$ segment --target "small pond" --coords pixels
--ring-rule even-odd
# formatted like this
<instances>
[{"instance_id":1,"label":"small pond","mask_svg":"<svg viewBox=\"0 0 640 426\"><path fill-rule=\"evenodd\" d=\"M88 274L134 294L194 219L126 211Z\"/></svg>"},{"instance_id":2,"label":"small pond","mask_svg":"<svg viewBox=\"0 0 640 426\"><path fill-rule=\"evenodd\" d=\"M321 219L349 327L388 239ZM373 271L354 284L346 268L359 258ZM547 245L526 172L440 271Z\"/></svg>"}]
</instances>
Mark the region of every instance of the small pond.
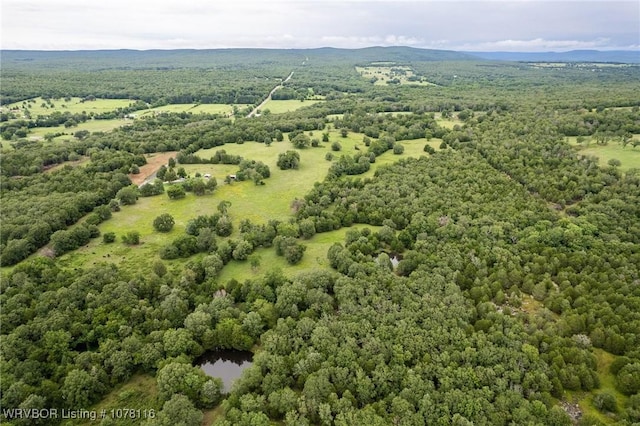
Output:
<instances>
[{"instance_id":1,"label":"small pond","mask_svg":"<svg viewBox=\"0 0 640 426\"><path fill-rule=\"evenodd\" d=\"M223 392L229 392L234 381L239 378L243 370L252 365L253 353L246 351L220 350L218 351L212 351L208 352L196 359L195 364L199 366L207 375L220 378L223 382Z\"/></svg>"}]
</instances>

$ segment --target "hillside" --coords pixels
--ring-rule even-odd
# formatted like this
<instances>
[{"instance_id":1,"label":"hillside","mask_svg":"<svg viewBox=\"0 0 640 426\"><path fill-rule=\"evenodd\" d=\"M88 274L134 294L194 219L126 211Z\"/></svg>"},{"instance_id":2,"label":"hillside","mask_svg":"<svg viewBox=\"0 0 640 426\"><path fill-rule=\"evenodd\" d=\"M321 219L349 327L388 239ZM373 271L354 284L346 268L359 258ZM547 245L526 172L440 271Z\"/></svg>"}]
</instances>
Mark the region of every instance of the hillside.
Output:
<instances>
[{"instance_id":1,"label":"hillside","mask_svg":"<svg viewBox=\"0 0 640 426\"><path fill-rule=\"evenodd\" d=\"M587 50L575 50L564 52L465 52L473 57L489 60L513 61L536 62L589 62L612 63L640 63L640 51L609 51Z\"/></svg>"}]
</instances>

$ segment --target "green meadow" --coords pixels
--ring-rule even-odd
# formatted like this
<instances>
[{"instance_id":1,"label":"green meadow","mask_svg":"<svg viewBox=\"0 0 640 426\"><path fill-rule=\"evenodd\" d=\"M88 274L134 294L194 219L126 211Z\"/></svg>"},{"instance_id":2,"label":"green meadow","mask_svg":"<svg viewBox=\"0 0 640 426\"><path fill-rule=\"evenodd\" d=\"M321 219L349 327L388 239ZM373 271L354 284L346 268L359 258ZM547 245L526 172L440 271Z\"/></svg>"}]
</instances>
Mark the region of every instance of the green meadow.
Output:
<instances>
[{"instance_id":1,"label":"green meadow","mask_svg":"<svg viewBox=\"0 0 640 426\"><path fill-rule=\"evenodd\" d=\"M435 84L423 80L415 75L414 71L411 67L404 65L400 65L388 64L388 66L381 66L384 64L380 64L375 66L361 67L355 67L356 71L364 78L369 79L376 79L374 85L387 85L392 80L400 84L423 85L433 85ZM416 77L419 79L415 80L411 80L410 77Z\"/></svg>"},{"instance_id":2,"label":"green meadow","mask_svg":"<svg viewBox=\"0 0 640 426\"><path fill-rule=\"evenodd\" d=\"M118 236L115 243L105 244L100 237L79 249L61 256L59 260L65 266L78 267L104 261L119 264L130 269L148 270L152 264L149 260L157 257L159 250L171 240L183 234L188 221L200 215L212 214L222 200L230 201L229 213L236 230L243 219L248 219L255 223L265 223L272 219L286 221L293 217L291 205L296 198L303 198L316 182L324 180L331 163L324 158L334 140L340 142L342 150L333 154L336 158L343 154L352 155L357 152L356 146L362 151L366 150L361 133L350 133L344 138L335 130L329 130L330 143L321 143L320 147L297 150L300 154L300 167L296 170L281 170L276 166L278 154L294 148L289 141L275 142L270 146L253 142L226 145L196 152L201 158L209 158L218 150L223 149L230 154L239 155L246 159L261 161L268 165L272 175L264 181L266 185L256 185L251 181L224 183L225 177L238 171L237 165L191 164L182 165L190 176L210 174L217 180L218 186L213 193L198 197L188 192L183 200L171 200L165 195L139 198L135 205L125 206L110 219L99 225L101 233L113 232ZM258 249L255 254L261 258L261 266L253 271L247 262L232 262L223 269L220 279L223 283L232 278L243 279L278 266L288 273L326 265L326 251L334 242L343 240L346 229L320 234L309 240L303 242L307 247L303 261L292 267L282 258L277 257L273 249ZM390 150L377 158L370 170L361 177L372 177L376 169L406 157L419 157L426 154L423 150L426 139L402 141L405 151L402 155L394 155ZM163 213L169 213L175 218L175 227L168 233L159 233L152 228L153 219ZM138 231L141 235L141 245L127 246L121 242L121 236L131 231ZM187 261L183 259L167 261L168 267L178 266ZM427 142L437 149L441 141L437 138ZM309 137L321 139L321 132L313 132Z\"/></svg>"},{"instance_id":3,"label":"green meadow","mask_svg":"<svg viewBox=\"0 0 640 426\"><path fill-rule=\"evenodd\" d=\"M92 101L84 101L80 98L74 97L68 100L62 99L51 99L52 106L44 99L39 97L30 100L9 104L3 107L12 110L16 108L22 110L24 107L28 109L32 118L35 118L40 115L45 116L49 115L56 111L74 113L72 114L85 112L88 114L92 112L96 114L113 111L119 108L127 107L136 101L129 99L96 99Z\"/></svg>"},{"instance_id":4,"label":"green meadow","mask_svg":"<svg viewBox=\"0 0 640 426\"><path fill-rule=\"evenodd\" d=\"M597 373L600 383L599 388L590 392L580 391L566 391L567 396L566 400L576 402L583 414L595 417L604 424L618 424L619 418L610 414L605 414L597 410L593 402L594 396L601 393L609 393L615 397L618 410L622 410L629 398L617 390L615 386L615 376L610 373L609 369L616 356L599 348L592 348L597 361Z\"/></svg>"},{"instance_id":5,"label":"green meadow","mask_svg":"<svg viewBox=\"0 0 640 426\"><path fill-rule=\"evenodd\" d=\"M127 107L135 101L128 99L100 99L82 102L81 98L74 97L69 100L59 99L52 99L50 103L42 98L38 98L6 105L2 108L19 114L18 119L23 119L22 112L27 108L31 117L48 116L55 112L86 113L93 113L97 114L114 111L119 108ZM53 142L64 142L73 138L73 134L78 131L85 130L92 132L107 132L127 124L131 123L131 119L110 119L100 120L92 119L73 127L68 128L63 125L52 127L38 127L30 129L28 137L37 140L42 139L48 134L63 134L52 139ZM177 113L181 112L218 114L232 116L234 112L234 107L241 110L248 106L244 104L231 105L225 104L174 104L136 111L130 115L136 118L140 118L164 112ZM3 148L10 149L10 144L3 142ZM318 101L307 101L309 105Z\"/></svg>"},{"instance_id":6,"label":"green meadow","mask_svg":"<svg viewBox=\"0 0 640 426\"><path fill-rule=\"evenodd\" d=\"M306 246L305 254L300 262L295 265L288 264L284 257L276 255L275 248L260 248L254 251L253 256L259 258L259 266L255 268L249 267L249 262L232 260L223 268L217 280L221 283L225 283L232 279L240 281L262 276L266 273L273 270L281 270L286 276L291 278L301 272L310 271L317 268L329 268L327 253L328 249L335 243L343 242L347 232L352 229L370 228L374 233L379 227L356 224L349 227L318 234L307 240L301 240L302 244Z\"/></svg>"},{"instance_id":7,"label":"green meadow","mask_svg":"<svg viewBox=\"0 0 640 426\"><path fill-rule=\"evenodd\" d=\"M633 168L640 169L640 147L634 147L630 144L625 147L620 143L616 141L612 141L605 145L598 145L588 137L580 144L575 136L568 138L570 143L578 148L580 154L598 157L600 166L606 167L609 160L616 159L621 161L620 170L627 171ZM640 135L636 134L632 139L640 141Z\"/></svg>"},{"instance_id":8,"label":"green meadow","mask_svg":"<svg viewBox=\"0 0 640 426\"><path fill-rule=\"evenodd\" d=\"M189 112L195 114L204 113L213 114L232 115L234 110L234 105L224 104L171 104L139 111L133 114L138 118L160 113L172 113ZM242 109L248 106L244 104L237 104L236 107Z\"/></svg>"},{"instance_id":9,"label":"green meadow","mask_svg":"<svg viewBox=\"0 0 640 426\"><path fill-rule=\"evenodd\" d=\"M279 114L294 111L301 108L312 105L322 101L317 99L311 100L275 100L269 99L264 105L262 109L263 113L266 109L271 113L275 114Z\"/></svg>"},{"instance_id":10,"label":"green meadow","mask_svg":"<svg viewBox=\"0 0 640 426\"><path fill-rule=\"evenodd\" d=\"M52 139L53 142L62 142L73 139L74 133L82 130L86 130L92 132L108 132L114 129L131 123L131 120L119 119L114 119L98 120L92 119L73 127L69 128L62 125L54 127L38 127L31 129L28 135L29 138L42 139L48 134L64 133L63 134Z\"/></svg>"},{"instance_id":11,"label":"green meadow","mask_svg":"<svg viewBox=\"0 0 640 426\"><path fill-rule=\"evenodd\" d=\"M435 113L435 118L440 126L441 126L448 129L453 129L455 125L461 125L464 123L463 122L455 117L447 118L443 118L441 113Z\"/></svg>"}]
</instances>

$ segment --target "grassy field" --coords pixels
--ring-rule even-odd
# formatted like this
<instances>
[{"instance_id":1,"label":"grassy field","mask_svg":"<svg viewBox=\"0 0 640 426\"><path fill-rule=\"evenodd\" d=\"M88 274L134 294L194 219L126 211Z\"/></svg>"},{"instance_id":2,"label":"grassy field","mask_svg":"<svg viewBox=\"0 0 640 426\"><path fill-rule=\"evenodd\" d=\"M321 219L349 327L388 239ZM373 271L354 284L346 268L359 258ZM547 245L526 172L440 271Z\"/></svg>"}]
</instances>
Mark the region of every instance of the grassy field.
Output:
<instances>
[{"instance_id":1,"label":"grassy field","mask_svg":"<svg viewBox=\"0 0 640 426\"><path fill-rule=\"evenodd\" d=\"M83 112L96 114L113 111L128 106L135 101L127 99L97 99L93 101L81 102L81 98L72 98L68 101L61 99L52 100L53 108L43 98L36 98L31 102L27 101L6 105L2 109L13 110L17 107L20 112L24 108L28 108L33 119L40 115L47 116L57 111L64 112L79 113ZM28 137L32 139L42 139L48 134L64 133L54 139L53 142L62 142L72 139L74 133L80 130L86 130L92 132L107 132L132 122L130 119L109 119L105 120L90 120L68 129L62 125L54 127L43 127L30 129ZM234 105L222 104L174 104L134 112L132 115L139 118L163 112L190 112L195 114L204 113L220 114L229 116L233 115ZM248 105L238 104L237 106L241 111ZM11 149L10 145L3 144L3 148ZM318 101L308 101L307 105Z\"/></svg>"},{"instance_id":2,"label":"grassy field","mask_svg":"<svg viewBox=\"0 0 640 426\"><path fill-rule=\"evenodd\" d=\"M98 99L91 101L82 102L80 97L74 97L67 101L63 99L52 99L53 108L44 99L39 97L31 100L33 102L27 101L18 102L2 107L11 110L17 108L21 109L24 107L28 108L32 118L36 118L39 115L49 115L56 111L64 112L77 113L85 112L88 114L92 112L97 114L116 110L118 108L125 108L136 101L128 99Z\"/></svg>"},{"instance_id":3,"label":"grassy field","mask_svg":"<svg viewBox=\"0 0 640 426\"><path fill-rule=\"evenodd\" d=\"M306 100L302 101L298 100L273 100L269 99L265 104L262 110L269 110L270 113L277 114L289 112L294 111L301 108L312 105L318 102L321 102L321 100Z\"/></svg>"},{"instance_id":4,"label":"grassy field","mask_svg":"<svg viewBox=\"0 0 640 426\"><path fill-rule=\"evenodd\" d=\"M618 420L616 416L604 414L597 410L593 404L594 395L605 392L615 396L619 410L623 409L628 398L615 388L615 377L608 371L611 364L615 359L616 356L601 349L594 348L593 352L597 360L597 372L600 382L600 387L590 392L573 392L567 391L567 401L578 404L583 415L589 415L594 416L605 424L618 424Z\"/></svg>"},{"instance_id":5,"label":"grassy field","mask_svg":"<svg viewBox=\"0 0 640 426\"><path fill-rule=\"evenodd\" d=\"M92 132L108 132L114 129L131 123L131 120L119 119L108 119L106 120L89 120L74 127L68 128L64 127L63 125L54 127L38 127L31 129L28 135L29 138L38 139L44 138L46 134L65 133L51 140L58 143L73 139L73 134L78 131L85 130Z\"/></svg>"},{"instance_id":6,"label":"grassy field","mask_svg":"<svg viewBox=\"0 0 640 426\"><path fill-rule=\"evenodd\" d=\"M67 161L63 163L58 164L50 168L45 170L44 173L51 173L64 167L68 165L72 167L78 167L83 166L89 163L90 162L90 158L86 156L84 156L79 159L74 161Z\"/></svg>"},{"instance_id":7,"label":"grassy field","mask_svg":"<svg viewBox=\"0 0 640 426\"><path fill-rule=\"evenodd\" d=\"M407 140L399 142L404 148L404 152L400 155L396 155L390 150L376 158L376 162L372 164L370 170L361 175L363 178L368 177L373 177L376 170L380 167L394 163L400 159L408 157L418 158L422 156L430 156L424 150L424 146L429 143L437 152L442 141L441 139L433 138L428 141L424 138L421 139Z\"/></svg>"},{"instance_id":8,"label":"grassy field","mask_svg":"<svg viewBox=\"0 0 640 426\"><path fill-rule=\"evenodd\" d=\"M18 102L2 106L3 110L22 111L24 107L29 109L31 117L35 118L39 115L47 116L57 111L62 112L80 113L85 112L88 114L92 112L97 114L116 110L118 108L124 108L135 102L135 100L125 99L97 99L93 101L89 101L81 102L81 98L74 97L67 101L63 99L52 99L53 107L41 98L36 98L31 101ZM182 112L232 114L234 105L225 104L173 104L152 108L146 110L136 111L133 115L140 117L151 114L162 112ZM237 104L236 106L241 109L245 108L247 104Z\"/></svg>"},{"instance_id":9,"label":"grassy field","mask_svg":"<svg viewBox=\"0 0 640 426\"><path fill-rule=\"evenodd\" d=\"M435 113L435 118L440 126L449 129L453 129L453 128L456 124L462 126L463 122L455 117L449 118L443 118L441 113Z\"/></svg>"},{"instance_id":10,"label":"grassy field","mask_svg":"<svg viewBox=\"0 0 640 426\"><path fill-rule=\"evenodd\" d=\"M356 71L365 79L376 79L374 85L387 85L392 80L399 81L399 84L424 85L434 85L434 84L421 79L414 81L409 80L410 77L414 77L415 75L412 68L408 66L396 65L390 64L386 66L376 65L378 66L360 67L356 67Z\"/></svg>"},{"instance_id":11,"label":"grassy field","mask_svg":"<svg viewBox=\"0 0 640 426\"><path fill-rule=\"evenodd\" d=\"M261 143L231 144L197 152L200 157L207 158L213 155L217 149L225 149L228 153L263 162L271 169L271 177L265 180L265 185L257 186L251 181L224 183L224 177L237 171L237 165L196 164L183 166L189 175L209 173L218 180L218 188L211 194L198 197L190 193L182 200L171 200L165 195L142 198L133 206L125 206L109 220L99 225L101 233L114 232L118 238L117 242L105 245L100 238L95 239L85 246L60 257L61 264L70 267L80 267L106 261L119 264L129 269L145 270L150 268L151 260L156 258L161 247L183 233L188 220L201 215L212 214L222 200L230 201L229 213L236 228L242 219L248 219L255 223L265 223L272 219L286 221L292 217L291 204L294 199L303 198L315 183L324 179L331 163L324 158L326 153L330 151L331 142L323 144L319 147L299 150L301 159L299 170L281 170L276 166L278 154L294 148L286 139L282 142L275 142L269 147ZM258 254L264 257L262 265L280 265L283 269L295 271L323 264L326 250L333 242L343 238L324 234L304 243L308 246L303 263L290 268L282 258L276 259L273 250L259 250ZM379 157L365 176L372 176L377 168L406 157L426 155L423 151L426 140L420 139L413 141L403 141L405 153L398 156L388 152ZM340 141L343 150L335 154L354 155L356 145L362 150L367 149L362 142L363 134L350 132L345 139L334 130L329 130L330 141ZM171 214L175 219L176 223L172 231L166 234L156 232L152 226L153 219L164 212ZM252 273L245 262L227 266L223 271L223 280ZM128 246L120 242L120 237L133 229L141 233L141 244L137 246ZM169 266L183 264L184 260L168 261ZM434 139L428 142L437 149L441 141ZM321 137L320 132L315 132L311 137Z\"/></svg>"},{"instance_id":12,"label":"grassy field","mask_svg":"<svg viewBox=\"0 0 640 426\"><path fill-rule=\"evenodd\" d=\"M233 109L234 105L224 104L171 104L135 112L136 117L142 117L155 114L167 112L173 113L188 112L196 114L203 113L229 115L229 116L233 114ZM241 104L235 105L240 109L244 108L248 105Z\"/></svg>"},{"instance_id":13,"label":"grassy field","mask_svg":"<svg viewBox=\"0 0 640 426\"><path fill-rule=\"evenodd\" d=\"M357 229L368 228L375 232L379 227L357 224L347 228L342 228L334 231L317 234L308 240L301 240L301 243L307 247L302 260L297 265L291 265L281 256L277 256L274 248L260 248L254 252L254 256L258 256L260 260L260 264L256 269L251 268L248 261L237 261L233 260L224 267L218 279L220 283L225 283L232 279L242 282L248 279L259 277L270 271L279 269L288 277L292 277L301 272L313 270L319 268L330 268L327 258L327 251L335 242L343 242L347 231L351 229Z\"/></svg>"},{"instance_id":14,"label":"grassy field","mask_svg":"<svg viewBox=\"0 0 640 426\"><path fill-rule=\"evenodd\" d=\"M599 163L601 167L606 167L609 160L616 159L621 162L620 170L625 171L634 168L640 168L640 147L633 148L630 144L624 147L618 142L609 142L608 145L598 145L587 137L583 143L579 144L576 137L568 138L570 144L577 146L580 154L587 155L591 155L599 158ZM634 140L640 140L640 135L633 135Z\"/></svg>"}]
</instances>

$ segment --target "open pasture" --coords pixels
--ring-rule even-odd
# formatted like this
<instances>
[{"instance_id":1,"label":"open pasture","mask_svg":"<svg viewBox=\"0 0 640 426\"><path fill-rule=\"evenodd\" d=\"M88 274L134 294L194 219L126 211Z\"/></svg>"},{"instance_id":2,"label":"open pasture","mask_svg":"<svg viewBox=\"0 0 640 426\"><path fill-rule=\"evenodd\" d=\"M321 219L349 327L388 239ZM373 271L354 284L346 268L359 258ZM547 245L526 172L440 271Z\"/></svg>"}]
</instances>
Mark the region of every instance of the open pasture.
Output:
<instances>
[{"instance_id":1,"label":"open pasture","mask_svg":"<svg viewBox=\"0 0 640 426\"><path fill-rule=\"evenodd\" d=\"M224 104L171 104L139 111L135 113L136 118L148 116L161 113L174 113L189 112L195 114L203 113L214 114L218 114L232 116L234 111L234 105ZM239 104L235 106L239 109L246 108L247 105Z\"/></svg>"},{"instance_id":2,"label":"open pasture","mask_svg":"<svg viewBox=\"0 0 640 426\"><path fill-rule=\"evenodd\" d=\"M380 65L364 67L355 67L357 72L364 78L373 81L375 85L402 84L423 85L435 85L427 81L422 77L415 74L414 70L411 67L407 66L388 64L389 65Z\"/></svg>"},{"instance_id":3,"label":"open pasture","mask_svg":"<svg viewBox=\"0 0 640 426\"><path fill-rule=\"evenodd\" d=\"M63 112L68 112L75 114L85 112L88 114L93 113L98 114L113 111L119 108L125 108L135 102L135 100L127 99L102 99L88 100L84 101L79 97L52 99L46 100L41 97L31 99L6 105L3 107L11 111L19 113L28 110L32 118L36 118L40 115L45 116L49 115L56 111Z\"/></svg>"},{"instance_id":4,"label":"open pasture","mask_svg":"<svg viewBox=\"0 0 640 426\"><path fill-rule=\"evenodd\" d=\"M569 143L578 147L578 152L583 155L588 155L598 157L600 167L606 167L610 159L616 159L620 161L620 170L627 171L633 168L640 169L640 147L634 147L629 143L625 148L619 141L612 141L605 145L598 145L587 136L582 143L578 143L576 137L570 137ZM632 137L636 141L640 141L640 135L637 134Z\"/></svg>"},{"instance_id":5,"label":"open pasture","mask_svg":"<svg viewBox=\"0 0 640 426\"><path fill-rule=\"evenodd\" d=\"M324 158L334 140L342 145L341 151L333 152L335 157L356 154L356 148L366 150L361 133L349 133L345 139L335 130L329 130L330 143L321 143L320 147L297 150L300 154L300 167L296 170L280 170L277 166L278 153L294 149L290 141L275 142L270 146L259 143L230 144L196 152L201 158L210 158L218 150L224 149L227 153L241 156L246 159L261 161L269 166L272 175L261 185L256 185L251 181L224 183L225 177L238 171L238 165L212 164L189 164L181 165L190 176L210 174L217 180L218 186L212 194L197 196L190 193L182 200L171 200L164 194L157 196L140 198L135 205L125 206L109 220L99 225L101 233L115 232L119 240L112 244L104 244L101 238L94 239L87 245L60 258L62 263L74 267L102 261L112 262L135 268L149 268L151 263L147 260L157 257L158 250L170 241L183 233L187 222L194 217L215 213L218 203L224 200L231 202L229 213L236 230L242 219L248 219L255 223L265 223L272 219L285 221L292 217L291 203L297 198L303 198L315 182L323 181L332 162ZM363 177L372 177L377 168L409 156L416 157L427 154L422 151L427 140L420 139L411 141L401 141L406 151L401 155L395 155L390 151L382 154ZM327 242L322 235L303 243L309 246L303 261L292 270L309 268L326 256L326 249L336 240L330 236ZM175 219L175 227L167 234L156 232L152 226L153 219L163 213L170 213ZM141 244L137 246L126 246L119 239L129 231L138 231L141 235ZM265 258L263 265L287 265L283 258L275 259L275 253L262 249L257 252ZM239 262L236 267L230 267L230 271L247 269L246 263ZM432 139L428 143L438 149L441 140ZM153 164L158 167L169 159L162 155L162 160ZM235 272L223 272L225 277L234 277ZM313 132L312 138L321 138L321 132ZM185 260L170 261L177 264ZM322 246L313 247L316 241ZM144 175L150 174L150 168Z\"/></svg>"},{"instance_id":6,"label":"open pasture","mask_svg":"<svg viewBox=\"0 0 640 426\"><path fill-rule=\"evenodd\" d=\"M404 148L403 154L397 155L390 150L377 157L375 163L371 164L370 170L359 176L365 178L374 176L376 170L381 167L392 164L401 159L409 157L418 158L422 156L429 156L429 154L424 151L424 147L427 143L437 151L440 149L441 139L433 138L428 141L424 138L419 139L398 141Z\"/></svg>"},{"instance_id":7,"label":"open pasture","mask_svg":"<svg viewBox=\"0 0 640 426\"><path fill-rule=\"evenodd\" d=\"M279 114L294 111L301 108L312 105L318 102L321 102L321 100L311 99L313 100L275 100L269 99L264 105L262 112L267 110L271 113L275 114Z\"/></svg>"},{"instance_id":8,"label":"open pasture","mask_svg":"<svg viewBox=\"0 0 640 426\"><path fill-rule=\"evenodd\" d=\"M354 229L370 228L375 233L379 227L369 225L355 224L351 226L328 232L317 234L307 240L300 240L306 248L302 261L295 265L291 265L281 256L277 256L274 248L261 248L256 250L253 255L259 257L259 267L251 268L248 261L240 261L232 260L223 268L217 280L221 283L225 283L232 279L242 282L246 280L263 276L267 272L280 269L287 277L291 278L301 272L310 271L319 268L330 268L329 262L327 258L327 252L334 243L344 242L345 236L348 231Z\"/></svg>"},{"instance_id":9,"label":"open pasture","mask_svg":"<svg viewBox=\"0 0 640 426\"><path fill-rule=\"evenodd\" d=\"M44 139L47 134L54 134L63 133L63 134L52 139L53 142L63 142L72 139L75 132L86 130L90 132L108 132L114 129L131 123L131 120L123 119L114 119L98 120L92 119L73 127L68 128L62 125L54 127L38 127L30 129L28 136L29 138L37 140Z\"/></svg>"}]
</instances>

